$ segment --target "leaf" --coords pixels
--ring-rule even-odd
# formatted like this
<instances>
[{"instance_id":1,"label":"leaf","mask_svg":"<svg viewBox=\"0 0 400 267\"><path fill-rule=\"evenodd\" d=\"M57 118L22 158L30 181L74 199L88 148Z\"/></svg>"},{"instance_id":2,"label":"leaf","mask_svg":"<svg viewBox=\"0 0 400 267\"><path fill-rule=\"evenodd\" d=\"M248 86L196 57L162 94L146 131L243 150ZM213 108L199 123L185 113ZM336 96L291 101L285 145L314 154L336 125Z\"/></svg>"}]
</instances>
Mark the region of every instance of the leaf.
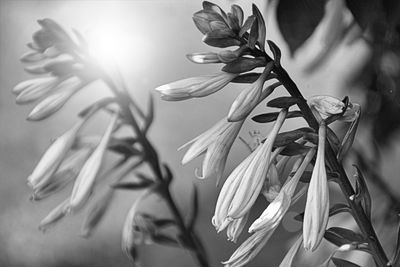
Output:
<instances>
[{"instance_id":1,"label":"leaf","mask_svg":"<svg viewBox=\"0 0 400 267\"><path fill-rule=\"evenodd\" d=\"M341 246L346 244L357 243L365 243L366 240L364 238L361 234L356 233L351 230L345 228L337 227L332 227L328 229L327 229L324 235L325 239L326 239L337 246Z\"/></svg>"},{"instance_id":2,"label":"leaf","mask_svg":"<svg viewBox=\"0 0 400 267\"><path fill-rule=\"evenodd\" d=\"M262 74L260 73L256 73L252 72L254 73L246 73L239 76L235 78L230 82L234 83L252 83L256 81L259 77Z\"/></svg>"},{"instance_id":3,"label":"leaf","mask_svg":"<svg viewBox=\"0 0 400 267\"><path fill-rule=\"evenodd\" d=\"M154 100L152 94L149 94L148 109L147 115L146 115L144 127L143 132L145 134L147 133L154 119Z\"/></svg>"},{"instance_id":4,"label":"leaf","mask_svg":"<svg viewBox=\"0 0 400 267\"><path fill-rule=\"evenodd\" d=\"M361 110L359 110L356 119L352 121L341 143L339 150L337 154L337 157L339 161L343 160L343 159L352 146L356 135L358 126L361 116Z\"/></svg>"},{"instance_id":5,"label":"leaf","mask_svg":"<svg viewBox=\"0 0 400 267\"><path fill-rule=\"evenodd\" d=\"M161 245L172 246L180 246L180 244L176 239L165 234L159 233L155 233L157 234L152 235L152 240L156 243Z\"/></svg>"},{"instance_id":6,"label":"leaf","mask_svg":"<svg viewBox=\"0 0 400 267\"><path fill-rule=\"evenodd\" d=\"M267 104L268 107L281 108L288 108L299 103L299 102L298 98L289 96L285 96L287 97L280 97L270 100Z\"/></svg>"},{"instance_id":7,"label":"leaf","mask_svg":"<svg viewBox=\"0 0 400 267\"><path fill-rule=\"evenodd\" d=\"M291 143L292 143L300 138L306 133L314 131L312 129L307 127L302 127L304 128L301 128L290 131L279 133L276 137L274 144L274 147L278 147L285 146Z\"/></svg>"},{"instance_id":8,"label":"leaf","mask_svg":"<svg viewBox=\"0 0 400 267\"><path fill-rule=\"evenodd\" d=\"M208 1L203 1L202 5L204 10L214 12L220 14L225 20L227 17L227 16L225 12L216 4L212 3Z\"/></svg>"},{"instance_id":9,"label":"leaf","mask_svg":"<svg viewBox=\"0 0 400 267\"><path fill-rule=\"evenodd\" d=\"M129 157L142 154L142 152L134 147L133 148L133 144L138 140L134 139L122 139L112 138L109 143L107 148L114 152L124 155L125 157Z\"/></svg>"},{"instance_id":10,"label":"leaf","mask_svg":"<svg viewBox=\"0 0 400 267\"><path fill-rule=\"evenodd\" d=\"M254 49L258 39L259 34L258 27L259 26L257 17L251 27L248 39L248 44L249 48Z\"/></svg>"},{"instance_id":11,"label":"leaf","mask_svg":"<svg viewBox=\"0 0 400 267\"><path fill-rule=\"evenodd\" d=\"M343 259L332 257L331 260L337 267L362 267L358 265L349 261Z\"/></svg>"},{"instance_id":12,"label":"leaf","mask_svg":"<svg viewBox=\"0 0 400 267\"><path fill-rule=\"evenodd\" d=\"M325 0L299 0L295 1L289 0L280 0L277 7L277 19L279 28L282 35L289 47L292 57L295 52L312 34L320 22L324 14Z\"/></svg>"},{"instance_id":13,"label":"leaf","mask_svg":"<svg viewBox=\"0 0 400 267\"><path fill-rule=\"evenodd\" d=\"M282 150L280 154L283 155L288 156L292 156L306 153L307 152L308 152L311 147L307 146L295 142L291 142L293 143L290 143Z\"/></svg>"},{"instance_id":14,"label":"leaf","mask_svg":"<svg viewBox=\"0 0 400 267\"><path fill-rule=\"evenodd\" d=\"M154 184L154 182L149 180L141 180L143 181L135 182L121 182L114 184L110 185L115 189L119 189L132 190L138 190L142 189L147 188Z\"/></svg>"},{"instance_id":15,"label":"leaf","mask_svg":"<svg viewBox=\"0 0 400 267\"><path fill-rule=\"evenodd\" d=\"M267 42L271 51L272 51L274 58L275 65L280 66L281 66L281 50L279 48L273 41L269 40Z\"/></svg>"},{"instance_id":16,"label":"leaf","mask_svg":"<svg viewBox=\"0 0 400 267\"><path fill-rule=\"evenodd\" d=\"M252 118L253 121L260 123L264 123L271 122L276 120L279 114L279 112L273 112L269 113L266 113L257 115L253 117ZM291 118L303 117L301 111L292 111L287 113L286 119Z\"/></svg>"},{"instance_id":17,"label":"leaf","mask_svg":"<svg viewBox=\"0 0 400 267\"><path fill-rule=\"evenodd\" d=\"M340 145L340 141L339 139L333 130L328 126L326 127L327 133L327 139L329 142L332 148L337 155Z\"/></svg>"},{"instance_id":18,"label":"leaf","mask_svg":"<svg viewBox=\"0 0 400 267\"><path fill-rule=\"evenodd\" d=\"M261 51L265 51L265 46L266 32L266 28L264 19L261 13L255 4L252 4L252 9L253 15L255 15L257 19L258 27L258 34L257 42L259 43L260 49Z\"/></svg>"},{"instance_id":19,"label":"leaf","mask_svg":"<svg viewBox=\"0 0 400 267\"><path fill-rule=\"evenodd\" d=\"M241 57L225 65L221 70L226 72L233 73L240 73L250 71L254 69L254 68L261 67L265 66L265 59L261 57L259 58L253 58Z\"/></svg>"},{"instance_id":20,"label":"leaf","mask_svg":"<svg viewBox=\"0 0 400 267\"><path fill-rule=\"evenodd\" d=\"M392 259L393 265L394 266L398 266L400 263L400 222L399 224L397 234L397 240L395 252L393 256L393 261Z\"/></svg>"},{"instance_id":21,"label":"leaf","mask_svg":"<svg viewBox=\"0 0 400 267\"><path fill-rule=\"evenodd\" d=\"M304 183L309 183L312 175L312 171L304 171L302 177L301 175L300 181ZM331 172L327 171L327 179L330 180L335 180L339 178L339 174L335 172ZM294 176L294 173L293 174Z\"/></svg>"},{"instance_id":22,"label":"leaf","mask_svg":"<svg viewBox=\"0 0 400 267\"><path fill-rule=\"evenodd\" d=\"M117 100L113 97L107 97L95 102L81 111L79 112L78 116L81 117L85 117L90 115L91 114L92 114L98 110L105 107L111 103L115 102Z\"/></svg>"},{"instance_id":23,"label":"leaf","mask_svg":"<svg viewBox=\"0 0 400 267\"><path fill-rule=\"evenodd\" d=\"M240 45L240 41L234 38L235 37L233 32L229 30L215 30L206 33L203 38L203 42L211 46L222 48L233 46L238 46Z\"/></svg>"},{"instance_id":24,"label":"leaf","mask_svg":"<svg viewBox=\"0 0 400 267\"><path fill-rule=\"evenodd\" d=\"M361 203L368 218L371 219L371 210L372 206L371 201L371 197L364 177L359 168L354 163L353 165L356 169L356 174L355 172L354 176L356 180L356 188L355 190L356 194L355 199L359 201L361 201Z\"/></svg>"},{"instance_id":25,"label":"leaf","mask_svg":"<svg viewBox=\"0 0 400 267\"><path fill-rule=\"evenodd\" d=\"M237 18L240 28L242 26L244 18L244 13L241 7L237 5L236 6L235 4L231 6L231 10L232 14Z\"/></svg>"},{"instance_id":26,"label":"leaf","mask_svg":"<svg viewBox=\"0 0 400 267\"><path fill-rule=\"evenodd\" d=\"M242 37L244 34L245 33L251 28L254 23L256 19L257 18L253 15L252 15L248 17L242 27L238 35L240 36L238 37Z\"/></svg>"},{"instance_id":27,"label":"leaf","mask_svg":"<svg viewBox=\"0 0 400 267\"><path fill-rule=\"evenodd\" d=\"M364 30L370 26L375 22L378 17L379 11L383 11L382 10L379 4L379 1L373 0L346 0L346 2L348 9L349 9L358 25Z\"/></svg>"},{"instance_id":28,"label":"leaf","mask_svg":"<svg viewBox=\"0 0 400 267\"><path fill-rule=\"evenodd\" d=\"M198 215L199 208L198 191L196 186L194 186L193 197L192 205L191 214L189 218L188 225L187 229L193 229L197 219Z\"/></svg>"},{"instance_id":29,"label":"leaf","mask_svg":"<svg viewBox=\"0 0 400 267\"><path fill-rule=\"evenodd\" d=\"M348 212L351 213L351 209L345 204L341 203L336 203L335 205L330 208L329 212L329 216L333 216L340 213L344 212ZM304 217L304 212L298 214L293 218L298 221L303 221Z\"/></svg>"}]
</instances>

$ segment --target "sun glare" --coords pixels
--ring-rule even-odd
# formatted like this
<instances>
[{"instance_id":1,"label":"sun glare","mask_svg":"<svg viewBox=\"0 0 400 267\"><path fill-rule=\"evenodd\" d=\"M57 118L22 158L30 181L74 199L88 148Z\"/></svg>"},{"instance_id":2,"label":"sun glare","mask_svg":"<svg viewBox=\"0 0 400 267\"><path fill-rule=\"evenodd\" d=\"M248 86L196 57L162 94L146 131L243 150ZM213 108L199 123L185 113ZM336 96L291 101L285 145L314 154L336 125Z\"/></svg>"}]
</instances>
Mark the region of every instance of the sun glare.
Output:
<instances>
[{"instance_id":1,"label":"sun glare","mask_svg":"<svg viewBox=\"0 0 400 267\"><path fill-rule=\"evenodd\" d=\"M131 31L116 24L108 23L102 25L97 25L89 30L87 34L88 38L89 49L92 56L97 59L100 63L105 65L116 64L120 67L129 61L133 60L135 56L135 52L140 51L144 46L144 42L137 36L135 36L135 32Z\"/></svg>"}]
</instances>

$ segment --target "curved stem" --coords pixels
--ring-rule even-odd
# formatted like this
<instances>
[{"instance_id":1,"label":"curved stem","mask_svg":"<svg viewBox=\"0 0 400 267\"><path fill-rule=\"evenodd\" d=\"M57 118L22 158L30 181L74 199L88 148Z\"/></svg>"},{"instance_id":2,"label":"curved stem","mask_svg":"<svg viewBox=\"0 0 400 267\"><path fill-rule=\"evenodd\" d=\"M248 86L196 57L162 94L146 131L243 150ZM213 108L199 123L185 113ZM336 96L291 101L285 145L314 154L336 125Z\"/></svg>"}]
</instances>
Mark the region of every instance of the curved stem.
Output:
<instances>
[{"instance_id":1,"label":"curved stem","mask_svg":"<svg viewBox=\"0 0 400 267\"><path fill-rule=\"evenodd\" d=\"M326 149L326 157L327 161L334 171L340 173L339 185L352 211L353 216L363 234L368 240L368 244L370 249L373 253L374 260L378 266L391 266L373 227L363 208L359 202L352 200L355 192L343 167L338 161L334 152L328 141ZM304 98L295 83L281 66L275 66L273 70L277 75L279 80L287 90L291 96L298 98L300 100L298 106L310 127L316 130L318 129L318 123Z\"/></svg>"},{"instance_id":2,"label":"curved stem","mask_svg":"<svg viewBox=\"0 0 400 267\"><path fill-rule=\"evenodd\" d=\"M137 104L133 102L133 100L126 96L126 87L122 93L113 82L111 78L105 74L104 79L105 82L110 88L115 95L119 104L122 113L132 127L136 134L139 141L143 147L145 154L145 160L149 165L157 180L160 185L160 194L166 201L166 203L170 210L176 222L181 234L180 239L184 240L185 244L191 248L196 259L201 267L208 267L209 265L206 258L203 247L199 239L193 229L190 229L185 225L184 220L175 202L172 197L170 190L170 180L164 178L159 159L158 154L154 147L140 128L131 111L130 107L132 104L137 112L143 117L143 113Z\"/></svg>"}]
</instances>

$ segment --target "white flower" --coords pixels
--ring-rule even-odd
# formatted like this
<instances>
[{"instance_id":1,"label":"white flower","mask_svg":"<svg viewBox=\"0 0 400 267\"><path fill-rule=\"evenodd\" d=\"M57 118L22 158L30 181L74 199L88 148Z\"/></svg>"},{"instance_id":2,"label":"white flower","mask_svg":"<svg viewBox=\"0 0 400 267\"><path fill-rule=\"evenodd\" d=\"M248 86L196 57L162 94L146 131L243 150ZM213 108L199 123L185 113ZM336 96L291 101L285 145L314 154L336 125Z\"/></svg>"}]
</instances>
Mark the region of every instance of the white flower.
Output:
<instances>
[{"instance_id":1,"label":"white flower","mask_svg":"<svg viewBox=\"0 0 400 267\"><path fill-rule=\"evenodd\" d=\"M55 173L48 179L46 183L41 183L33 188L34 191L30 199L36 201L41 200L53 194L62 189L67 185L73 180L75 179L79 172L79 169L84 161L85 161L90 154L91 150L87 149L83 149L76 152L64 159L59 167Z\"/></svg>"},{"instance_id":2,"label":"white flower","mask_svg":"<svg viewBox=\"0 0 400 267\"><path fill-rule=\"evenodd\" d=\"M250 227L248 232L253 232L258 231L264 229L269 229L276 228L291 205L291 201L295 191L297 184L305 170L315 154L315 150L311 149L307 154L293 177L288 179L280 191L277 197L269 204L265 210L258 219L256 219ZM295 165L294 168L298 168Z\"/></svg>"},{"instance_id":3,"label":"white flower","mask_svg":"<svg viewBox=\"0 0 400 267\"><path fill-rule=\"evenodd\" d=\"M302 235L300 235L293 245L291 247L280 264L279 267L291 267L293 263L294 258L298 251L302 243L303 239Z\"/></svg>"},{"instance_id":4,"label":"white flower","mask_svg":"<svg viewBox=\"0 0 400 267\"><path fill-rule=\"evenodd\" d=\"M227 226L232 219L237 219L245 215L249 211L256 200L262 189L266 175L269 169L272 148L276 137L285 119L288 110L282 110L280 113L274 126L265 142L247 157L228 177L222 188L217 201L215 212L213 219L213 223L217 230L220 231Z\"/></svg>"},{"instance_id":5,"label":"white flower","mask_svg":"<svg viewBox=\"0 0 400 267\"><path fill-rule=\"evenodd\" d=\"M274 232L276 228L269 231L265 230L256 232L243 242L227 261L222 263L227 267L239 267L244 266L254 258L260 251L268 241Z\"/></svg>"},{"instance_id":6,"label":"white flower","mask_svg":"<svg viewBox=\"0 0 400 267\"><path fill-rule=\"evenodd\" d=\"M40 230L44 232L46 231L52 226L63 218L66 214L66 208L69 202L69 199L66 199L49 213L40 223L39 226L39 230Z\"/></svg>"},{"instance_id":7,"label":"white flower","mask_svg":"<svg viewBox=\"0 0 400 267\"><path fill-rule=\"evenodd\" d=\"M74 77L67 80L60 84L58 90L38 103L30 113L27 119L31 121L35 121L42 120L52 115L65 105L65 103L78 91L84 86L78 77Z\"/></svg>"},{"instance_id":8,"label":"white flower","mask_svg":"<svg viewBox=\"0 0 400 267\"><path fill-rule=\"evenodd\" d=\"M202 64L217 63L221 62L219 58L217 53L211 52L197 52L199 53L194 53L188 54L186 55L189 60L195 63Z\"/></svg>"},{"instance_id":9,"label":"white flower","mask_svg":"<svg viewBox=\"0 0 400 267\"><path fill-rule=\"evenodd\" d=\"M42 188L47 185L51 178L74 143L74 142L79 131L84 124L88 118L85 118L76 123L73 127L66 132L55 140L46 151L35 168L32 173L28 178L28 183L33 189Z\"/></svg>"},{"instance_id":10,"label":"white flower","mask_svg":"<svg viewBox=\"0 0 400 267\"><path fill-rule=\"evenodd\" d=\"M209 95L218 91L227 85L231 81L239 75L225 72L221 72L221 73L188 78L160 86L155 89L161 93L161 98L165 100L172 101L176 101L183 100L196 97L203 97Z\"/></svg>"},{"instance_id":11,"label":"white flower","mask_svg":"<svg viewBox=\"0 0 400 267\"><path fill-rule=\"evenodd\" d=\"M21 82L14 87L12 91L13 93L18 95L16 99L18 104L22 104L37 100L48 92L62 81L57 77L52 76L50 77L44 77L32 79Z\"/></svg>"},{"instance_id":12,"label":"white flower","mask_svg":"<svg viewBox=\"0 0 400 267\"><path fill-rule=\"evenodd\" d=\"M264 90L268 92L268 94L263 94L263 90L263 86L272 68L272 65L265 67L264 71L256 81L249 87L241 92L232 104L228 114L228 121L237 121L245 119L250 113L259 103L260 101L272 92L274 88L279 85L274 86L272 90L268 88Z\"/></svg>"},{"instance_id":13,"label":"white flower","mask_svg":"<svg viewBox=\"0 0 400 267\"><path fill-rule=\"evenodd\" d=\"M132 253L135 249L136 246L139 242L137 235L137 231L135 228L135 217L137 216L137 212L139 204L149 193L151 191L147 190L141 194L135 201L129 211L127 215L123 226L122 233L122 240L121 244L123 252L127 255L129 259L134 263L135 259L132 254Z\"/></svg>"},{"instance_id":14,"label":"white flower","mask_svg":"<svg viewBox=\"0 0 400 267\"><path fill-rule=\"evenodd\" d=\"M228 261L223 263L228 267L240 267L245 265L255 257L268 241L278 226L289 207L297 200L296 196L293 197L294 192L297 184L304 171L312 159L315 152L312 148L307 154L300 166L297 170L295 175L289 180L285 184L279 194L272 203L269 204L267 208L260 217L250 227L249 231L254 233L244 242L241 245L233 254Z\"/></svg>"},{"instance_id":15,"label":"white flower","mask_svg":"<svg viewBox=\"0 0 400 267\"><path fill-rule=\"evenodd\" d=\"M118 119L118 114L115 114L111 120L105 132L98 145L83 166L77 177L75 182L73 188L68 209L71 211L75 211L84 205L89 197L91 193L96 178L100 170L107 147L109 141L112 135L115 126Z\"/></svg>"},{"instance_id":16,"label":"white flower","mask_svg":"<svg viewBox=\"0 0 400 267\"><path fill-rule=\"evenodd\" d=\"M328 116L341 113L342 112L345 105L343 102L336 98L331 96L321 95L316 95L318 96L313 96L308 99L307 102L310 107L312 107L318 111L321 115Z\"/></svg>"},{"instance_id":17,"label":"white flower","mask_svg":"<svg viewBox=\"0 0 400 267\"><path fill-rule=\"evenodd\" d=\"M233 242L236 243L237 239L241 233L248 219L249 213L247 213L242 217L238 219L233 220L228 226L227 229L227 234L228 240Z\"/></svg>"},{"instance_id":18,"label":"white flower","mask_svg":"<svg viewBox=\"0 0 400 267\"><path fill-rule=\"evenodd\" d=\"M244 121L234 122L228 122L226 118L224 118L211 128L205 132L181 147L181 148L191 144L191 146L185 154L182 160L182 164L185 164L197 157L206 151L206 154L203 160L201 175L195 174L199 178L207 178L213 175L217 176L217 185L222 176L228 155L232 145L238 134Z\"/></svg>"},{"instance_id":19,"label":"white flower","mask_svg":"<svg viewBox=\"0 0 400 267\"><path fill-rule=\"evenodd\" d=\"M325 149L326 127L322 121L319 128L319 140L316 160L309 186L307 197L303 226L303 231L304 249L313 251L317 248L321 241L325 232L329 216L329 192L325 164Z\"/></svg>"}]
</instances>

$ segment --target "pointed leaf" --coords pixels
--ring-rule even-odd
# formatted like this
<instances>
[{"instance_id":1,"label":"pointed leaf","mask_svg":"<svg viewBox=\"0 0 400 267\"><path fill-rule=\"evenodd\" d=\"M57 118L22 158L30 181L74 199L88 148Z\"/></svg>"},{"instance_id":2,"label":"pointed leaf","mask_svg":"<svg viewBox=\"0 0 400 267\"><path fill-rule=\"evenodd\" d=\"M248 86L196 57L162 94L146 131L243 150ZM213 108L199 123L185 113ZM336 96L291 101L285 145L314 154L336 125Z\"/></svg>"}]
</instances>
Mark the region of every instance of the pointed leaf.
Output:
<instances>
[{"instance_id":1,"label":"pointed leaf","mask_svg":"<svg viewBox=\"0 0 400 267\"><path fill-rule=\"evenodd\" d=\"M363 206L365 212L369 219L370 217L371 219L371 209L372 205L371 202L371 198L365 179L360 170L354 163L353 165L356 169L356 174L355 172L354 176L356 180L356 190L355 188L356 194L356 200L357 200L361 201L361 205Z\"/></svg>"},{"instance_id":2,"label":"pointed leaf","mask_svg":"<svg viewBox=\"0 0 400 267\"><path fill-rule=\"evenodd\" d=\"M245 73L247 74L243 74L236 77L230 82L234 83L253 83L258 79L261 74L262 73Z\"/></svg>"},{"instance_id":3,"label":"pointed leaf","mask_svg":"<svg viewBox=\"0 0 400 267\"><path fill-rule=\"evenodd\" d=\"M285 97L280 97L270 100L267 104L268 107L281 108L288 108L299 103L299 99L295 97L287 96Z\"/></svg>"},{"instance_id":4,"label":"pointed leaf","mask_svg":"<svg viewBox=\"0 0 400 267\"><path fill-rule=\"evenodd\" d=\"M258 22L257 17L251 27L250 32L248 39L248 44L249 48L254 49L258 39L259 34L258 29Z\"/></svg>"},{"instance_id":5,"label":"pointed leaf","mask_svg":"<svg viewBox=\"0 0 400 267\"><path fill-rule=\"evenodd\" d=\"M259 43L260 49L261 51L265 51L265 46L266 32L266 28L264 19L261 13L255 4L254 5L253 3L252 8L253 15L255 15L257 19L258 27L258 34L257 42Z\"/></svg>"},{"instance_id":6,"label":"pointed leaf","mask_svg":"<svg viewBox=\"0 0 400 267\"><path fill-rule=\"evenodd\" d=\"M95 102L81 111L79 112L78 116L81 117L85 117L89 115L90 114L92 114L97 111L116 101L117 100L113 97L107 97Z\"/></svg>"},{"instance_id":7,"label":"pointed leaf","mask_svg":"<svg viewBox=\"0 0 400 267\"><path fill-rule=\"evenodd\" d=\"M114 189L118 189L133 190L138 190L142 189L147 188L154 184L154 182L147 180L143 180L139 182L121 182L111 185Z\"/></svg>"},{"instance_id":8,"label":"pointed leaf","mask_svg":"<svg viewBox=\"0 0 400 267\"><path fill-rule=\"evenodd\" d=\"M193 197L193 199L191 213L188 223L188 229L193 229L197 219L198 215L199 208L198 191L196 186L194 186Z\"/></svg>"},{"instance_id":9,"label":"pointed leaf","mask_svg":"<svg viewBox=\"0 0 400 267\"><path fill-rule=\"evenodd\" d=\"M275 65L280 66L281 66L281 50L279 48L273 41L269 40L267 41L269 46L269 47L273 54L274 58Z\"/></svg>"},{"instance_id":10,"label":"pointed leaf","mask_svg":"<svg viewBox=\"0 0 400 267\"><path fill-rule=\"evenodd\" d=\"M253 117L252 118L253 121L260 123L264 123L271 122L276 120L279 114L279 112L273 112L269 113L266 113L257 115ZM301 111L291 111L287 113L286 119L291 118L303 117Z\"/></svg>"},{"instance_id":11,"label":"pointed leaf","mask_svg":"<svg viewBox=\"0 0 400 267\"><path fill-rule=\"evenodd\" d=\"M294 142L293 142L289 144L281 151L281 155L289 156L293 156L301 154L307 153L311 147L307 146Z\"/></svg>"},{"instance_id":12,"label":"pointed leaf","mask_svg":"<svg viewBox=\"0 0 400 267\"><path fill-rule=\"evenodd\" d=\"M332 216L343 212L347 212L351 213L351 209L345 204L342 203L338 203L336 204L330 208L329 212L329 216ZM298 214L293 218L298 221L303 221L304 217L304 212Z\"/></svg>"},{"instance_id":13,"label":"pointed leaf","mask_svg":"<svg viewBox=\"0 0 400 267\"><path fill-rule=\"evenodd\" d=\"M309 183L312 175L312 171L305 171L300 179L301 182L305 183ZM335 172L331 172L327 171L327 179L330 180L337 180L339 178L339 174ZM294 173L293 174L294 176Z\"/></svg>"},{"instance_id":14,"label":"pointed leaf","mask_svg":"<svg viewBox=\"0 0 400 267\"><path fill-rule=\"evenodd\" d=\"M314 30L320 22L324 14L325 1L321 0L299 0L295 1L289 0L280 0L277 7L277 19L279 28L282 35L289 47L292 56L297 49L310 37Z\"/></svg>"},{"instance_id":15,"label":"pointed leaf","mask_svg":"<svg viewBox=\"0 0 400 267\"><path fill-rule=\"evenodd\" d=\"M304 128L301 128L290 131L279 133L276 137L274 144L274 147L278 147L285 146L301 138L304 134L309 132L313 132L313 129L306 127L302 127Z\"/></svg>"},{"instance_id":16,"label":"pointed leaf","mask_svg":"<svg viewBox=\"0 0 400 267\"><path fill-rule=\"evenodd\" d=\"M342 259L333 257L332 259L331 257L331 261L336 265L334 266L341 267L362 267L358 265L349 261Z\"/></svg>"},{"instance_id":17,"label":"pointed leaf","mask_svg":"<svg viewBox=\"0 0 400 267\"><path fill-rule=\"evenodd\" d=\"M337 246L341 246L347 244L356 243L360 244L361 243L365 243L366 241L362 235L354 232L351 230L345 228L337 227L332 227L328 229L327 229L324 235L325 239L326 239Z\"/></svg>"},{"instance_id":18,"label":"pointed leaf","mask_svg":"<svg viewBox=\"0 0 400 267\"><path fill-rule=\"evenodd\" d=\"M221 70L226 72L233 73L240 73L250 71L254 69L254 68L261 67L265 66L265 59L261 57L259 58L253 58L241 57L225 65Z\"/></svg>"},{"instance_id":19,"label":"pointed leaf","mask_svg":"<svg viewBox=\"0 0 400 267\"><path fill-rule=\"evenodd\" d=\"M248 17L242 27L239 33L239 37L242 37L244 34L245 33L250 29L251 29L251 28L254 23L256 19L257 18L253 15L252 15Z\"/></svg>"}]
</instances>

